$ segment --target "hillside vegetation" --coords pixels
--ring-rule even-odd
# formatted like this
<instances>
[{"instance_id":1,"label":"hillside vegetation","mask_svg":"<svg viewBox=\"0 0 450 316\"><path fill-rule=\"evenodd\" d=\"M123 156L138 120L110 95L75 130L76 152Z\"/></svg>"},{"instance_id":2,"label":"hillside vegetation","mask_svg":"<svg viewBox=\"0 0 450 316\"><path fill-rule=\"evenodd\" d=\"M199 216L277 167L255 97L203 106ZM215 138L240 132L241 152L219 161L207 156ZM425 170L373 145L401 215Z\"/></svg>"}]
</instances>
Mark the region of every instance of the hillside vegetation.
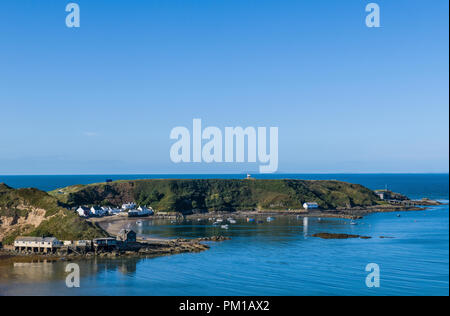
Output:
<instances>
[{"instance_id":1,"label":"hillside vegetation","mask_svg":"<svg viewBox=\"0 0 450 316\"><path fill-rule=\"evenodd\" d=\"M70 207L85 205L111 205L116 206L128 202L134 201L139 205L149 205L156 211L189 213L194 210L203 211L274 210L301 209L304 202L317 202L322 210L326 210L347 207L362 207L375 205L381 202L374 192L360 185L336 181L277 180L240 180L218 179L183 180L161 179L121 181L114 182L72 186L50 192L55 197L64 205Z\"/></svg>"},{"instance_id":2,"label":"hillside vegetation","mask_svg":"<svg viewBox=\"0 0 450 316\"><path fill-rule=\"evenodd\" d=\"M58 200L54 197L45 192L33 188L25 189L14 189L0 182L0 241L6 244L11 244L18 235L35 236L44 236L48 237L53 236L61 240L66 240L89 239L108 235L102 229L78 217L75 213L60 206Z\"/></svg>"}]
</instances>

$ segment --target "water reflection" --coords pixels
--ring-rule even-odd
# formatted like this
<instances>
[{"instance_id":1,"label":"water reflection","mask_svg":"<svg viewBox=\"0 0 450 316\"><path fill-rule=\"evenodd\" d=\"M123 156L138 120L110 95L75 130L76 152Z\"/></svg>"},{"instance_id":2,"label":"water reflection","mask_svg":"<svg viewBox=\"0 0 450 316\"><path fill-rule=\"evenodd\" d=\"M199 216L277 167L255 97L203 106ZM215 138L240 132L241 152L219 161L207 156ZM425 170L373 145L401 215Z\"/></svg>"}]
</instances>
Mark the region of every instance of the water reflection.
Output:
<instances>
[{"instance_id":1,"label":"water reflection","mask_svg":"<svg viewBox=\"0 0 450 316\"><path fill-rule=\"evenodd\" d=\"M0 265L0 284L8 282L19 283L25 283L48 282L61 280L65 280L68 273L65 272L65 267L70 263L77 263L80 267L81 278L87 277L101 273L119 273L126 276L135 276L137 269L137 265L143 258L129 258L107 259L94 258L80 261L66 261L62 260L54 261L48 261L46 260L30 262L16 262Z\"/></svg>"},{"instance_id":2,"label":"water reflection","mask_svg":"<svg viewBox=\"0 0 450 316\"><path fill-rule=\"evenodd\" d=\"M306 238L308 233L308 229L309 219L308 217L304 217L303 220L303 227L304 237Z\"/></svg>"},{"instance_id":3,"label":"water reflection","mask_svg":"<svg viewBox=\"0 0 450 316\"><path fill-rule=\"evenodd\" d=\"M131 222L124 224L135 230L139 235L147 237L150 236L168 238L188 238L209 237L217 235L221 235L229 237L264 237L270 240L283 240L287 237L291 237L296 239L300 236L306 237L310 235L313 230L336 228L349 228L345 220L331 219L321 219L305 217L296 217L277 217L271 221L267 221L263 218L253 222L248 222L244 219L239 219L235 218L237 224L229 224L225 218L223 223L228 224L229 229L222 228L221 225L213 225L213 221L207 219L197 220L184 220L173 223L169 220L155 219L144 219L141 223Z\"/></svg>"}]
</instances>

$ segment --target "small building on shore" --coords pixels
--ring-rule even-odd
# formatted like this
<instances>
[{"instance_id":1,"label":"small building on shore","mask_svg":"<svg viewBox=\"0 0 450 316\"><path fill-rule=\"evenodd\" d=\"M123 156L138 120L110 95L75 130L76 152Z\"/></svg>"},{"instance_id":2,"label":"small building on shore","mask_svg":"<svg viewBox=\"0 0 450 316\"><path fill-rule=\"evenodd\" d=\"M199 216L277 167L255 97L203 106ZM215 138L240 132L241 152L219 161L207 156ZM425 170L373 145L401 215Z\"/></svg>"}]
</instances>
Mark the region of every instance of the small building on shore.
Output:
<instances>
[{"instance_id":1,"label":"small building on shore","mask_svg":"<svg viewBox=\"0 0 450 316\"><path fill-rule=\"evenodd\" d=\"M381 200L390 200L392 197L392 192L387 190L376 190L375 193Z\"/></svg>"},{"instance_id":2,"label":"small building on shore","mask_svg":"<svg viewBox=\"0 0 450 316\"><path fill-rule=\"evenodd\" d=\"M76 247L84 248L88 248L92 247L92 241L90 240L77 240L79 241L75 241L74 243Z\"/></svg>"},{"instance_id":3,"label":"small building on shore","mask_svg":"<svg viewBox=\"0 0 450 316\"><path fill-rule=\"evenodd\" d=\"M303 208L307 210L316 209L320 208L319 207L318 203L314 202L306 202L303 204Z\"/></svg>"},{"instance_id":4,"label":"small building on shore","mask_svg":"<svg viewBox=\"0 0 450 316\"><path fill-rule=\"evenodd\" d=\"M93 244L95 248L115 248L117 245L117 241L115 238L109 237L105 237L107 238L98 238L93 240Z\"/></svg>"},{"instance_id":5,"label":"small building on shore","mask_svg":"<svg viewBox=\"0 0 450 316\"><path fill-rule=\"evenodd\" d=\"M139 206L137 209L143 217L144 216L149 215L153 215L154 213L153 209L151 208L152 207L148 208L144 206Z\"/></svg>"},{"instance_id":6,"label":"small building on shore","mask_svg":"<svg viewBox=\"0 0 450 316\"><path fill-rule=\"evenodd\" d=\"M52 253L62 247L62 243L57 239L53 237L17 237L14 242L14 248L16 252L23 252L44 253Z\"/></svg>"},{"instance_id":7,"label":"small building on shore","mask_svg":"<svg viewBox=\"0 0 450 316\"><path fill-rule=\"evenodd\" d=\"M89 217L91 215L90 210L90 209L86 207L81 206L77 208L76 211L80 217Z\"/></svg>"},{"instance_id":8,"label":"small building on shore","mask_svg":"<svg viewBox=\"0 0 450 316\"><path fill-rule=\"evenodd\" d=\"M125 243L134 242L136 242L136 232L132 231L134 230L122 229L117 236L117 240Z\"/></svg>"}]
</instances>

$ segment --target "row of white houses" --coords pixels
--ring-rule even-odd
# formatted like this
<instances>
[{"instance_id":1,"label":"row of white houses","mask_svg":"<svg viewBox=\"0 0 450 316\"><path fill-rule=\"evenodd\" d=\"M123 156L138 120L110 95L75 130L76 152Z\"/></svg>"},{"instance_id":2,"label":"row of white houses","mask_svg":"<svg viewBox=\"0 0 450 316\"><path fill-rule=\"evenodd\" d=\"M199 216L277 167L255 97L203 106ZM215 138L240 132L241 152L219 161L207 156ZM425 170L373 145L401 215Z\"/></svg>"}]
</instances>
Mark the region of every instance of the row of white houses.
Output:
<instances>
[{"instance_id":1,"label":"row of white houses","mask_svg":"<svg viewBox=\"0 0 450 316\"><path fill-rule=\"evenodd\" d=\"M122 213L127 214L131 217L140 217L147 216L155 214L154 213L153 209L142 206L136 208L136 204L134 202L122 204L121 208L115 208L102 206L102 207L93 206L90 208L81 206L76 209L76 211L80 217L101 217L106 216L117 215ZM318 203L314 202L306 202L302 205L305 210L318 209L319 207Z\"/></svg>"},{"instance_id":2,"label":"row of white houses","mask_svg":"<svg viewBox=\"0 0 450 316\"><path fill-rule=\"evenodd\" d=\"M153 215L154 213L153 209L142 206L140 206L136 209L136 203L128 203L121 206L123 207L121 208L106 207L104 206L101 207L93 206L90 208L82 206L78 207L76 211L80 217L99 217L115 215L122 213L128 213L133 212L133 216L146 216Z\"/></svg>"}]
</instances>

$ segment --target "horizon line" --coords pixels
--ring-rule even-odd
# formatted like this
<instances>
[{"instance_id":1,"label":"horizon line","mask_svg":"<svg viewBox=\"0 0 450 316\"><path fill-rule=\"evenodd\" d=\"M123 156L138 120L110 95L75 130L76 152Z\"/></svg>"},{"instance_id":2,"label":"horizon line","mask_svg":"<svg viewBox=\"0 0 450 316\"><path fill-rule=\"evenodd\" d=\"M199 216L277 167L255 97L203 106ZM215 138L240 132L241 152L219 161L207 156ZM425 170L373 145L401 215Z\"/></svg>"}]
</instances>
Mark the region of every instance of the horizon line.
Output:
<instances>
[{"instance_id":1,"label":"horizon line","mask_svg":"<svg viewBox=\"0 0 450 316\"><path fill-rule=\"evenodd\" d=\"M129 176L146 176L150 175L159 176L157 175L173 176L184 175L182 176L197 175L202 175L206 176L211 175L243 175L250 174L255 176L286 175L292 174L307 175L375 175L379 174L394 175L416 175L425 174L448 175L450 171L444 171L442 172L286 172L266 174L262 173L250 173L246 172L238 173L173 173L97 173L81 173L77 174L63 173L50 174L46 173L26 174L0 174L0 177L5 176Z\"/></svg>"}]
</instances>

